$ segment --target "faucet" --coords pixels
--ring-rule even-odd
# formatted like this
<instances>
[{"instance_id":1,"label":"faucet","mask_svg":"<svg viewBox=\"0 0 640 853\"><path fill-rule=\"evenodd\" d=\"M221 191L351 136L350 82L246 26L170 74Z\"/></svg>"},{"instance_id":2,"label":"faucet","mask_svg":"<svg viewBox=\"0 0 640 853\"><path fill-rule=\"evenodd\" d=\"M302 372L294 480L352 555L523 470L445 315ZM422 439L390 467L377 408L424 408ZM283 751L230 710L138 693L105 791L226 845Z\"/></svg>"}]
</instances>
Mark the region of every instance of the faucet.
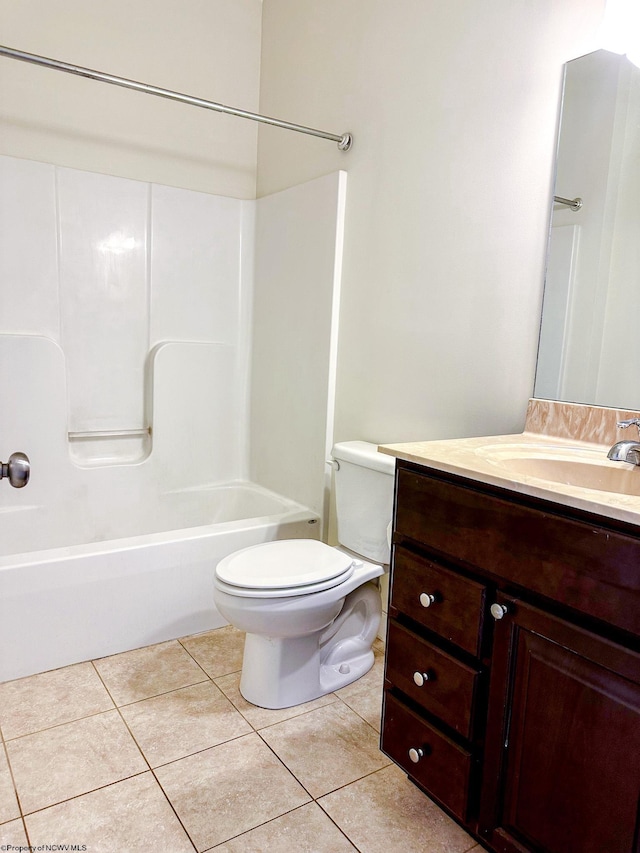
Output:
<instances>
[{"instance_id":1,"label":"faucet","mask_svg":"<svg viewBox=\"0 0 640 853\"><path fill-rule=\"evenodd\" d=\"M608 458L614 461L621 461L630 463L640 467L640 418L634 418L617 422L618 427L624 429L634 425L638 428L639 434L639 441L626 440L618 442L612 446L607 455Z\"/></svg>"}]
</instances>

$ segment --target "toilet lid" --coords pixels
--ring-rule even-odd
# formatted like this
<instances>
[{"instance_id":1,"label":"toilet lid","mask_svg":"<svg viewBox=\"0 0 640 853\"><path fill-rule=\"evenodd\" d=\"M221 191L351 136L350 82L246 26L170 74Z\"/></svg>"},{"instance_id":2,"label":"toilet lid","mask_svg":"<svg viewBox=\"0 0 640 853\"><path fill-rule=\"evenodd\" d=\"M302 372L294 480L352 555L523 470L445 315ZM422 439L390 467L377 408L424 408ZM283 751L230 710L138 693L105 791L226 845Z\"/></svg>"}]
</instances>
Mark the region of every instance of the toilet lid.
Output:
<instances>
[{"instance_id":1,"label":"toilet lid","mask_svg":"<svg viewBox=\"0 0 640 853\"><path fill-rule=\"evenodd\" d=\"M331 586L345 579L353 570L351 557L319 541L310 539L293 539L265 543L241 550L223 559L216 568L216 575L221 581L232 586L256 590L267 590L315 587L323 585Z\"/></svg>"}]
</instances>

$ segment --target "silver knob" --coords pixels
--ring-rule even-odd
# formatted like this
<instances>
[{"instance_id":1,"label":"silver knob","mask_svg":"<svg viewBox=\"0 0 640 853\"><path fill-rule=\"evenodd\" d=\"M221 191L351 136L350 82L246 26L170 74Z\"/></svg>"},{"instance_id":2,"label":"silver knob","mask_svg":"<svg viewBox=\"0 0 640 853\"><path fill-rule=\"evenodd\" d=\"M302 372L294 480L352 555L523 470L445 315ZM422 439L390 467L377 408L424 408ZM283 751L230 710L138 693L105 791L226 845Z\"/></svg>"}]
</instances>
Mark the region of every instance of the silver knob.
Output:
<instances>
[{"instance_id":1,"label":"silver knob","mask_svg":"<svg viewBox=\"0 0 640 853\"><path fill-rule=\"evenodd\" d=\"M11 454L7 463L0 463L0 479L8 478L11 486L15 488L21 488L27 485L30 475L30 462L26 454L19 452Z\"/></svg>"},{"instance_id":2,"label":"silver knob","mask_svg":"<svg viewBox=\"0 0 640 853\"><path fill-rule=\"evenodd\" d=\"M491 614L495 620L501 620L508 612L507 606L497 603L491 604L490 610Z\"/></svg>"},{"instance_id":3,"label":"silver knob","mask_svg":"<svg viewBox=\"0 0 640 853\"><path fill-rule=\"evenodd\" d=\"M416 749L411 747L408 752L409 757L412 762L417 764L421 759L424 755L424 751L420 748Z\"/></svg>"},{"instance_id":4,"label":"silver knob","mask_svg":"<svg viewBox=\"0 0 640 853\"><path fill-rule=\"evenodd\" d=\"M429 673L416 671L413 675L413 681L417 686L422 687L424 683L430 680L431 676Z\"/></svg>"},{"instance_id":5,"label":"silver knob","mask_svg":"<svg viewBox=\"0 0 640 853\"><path fill-rule=\"evenodd\" d=\"M427 593L420 593L419 600L421 605L426 608L434 604L436 601L435 595Z\"/></svg>"}]
</instances>

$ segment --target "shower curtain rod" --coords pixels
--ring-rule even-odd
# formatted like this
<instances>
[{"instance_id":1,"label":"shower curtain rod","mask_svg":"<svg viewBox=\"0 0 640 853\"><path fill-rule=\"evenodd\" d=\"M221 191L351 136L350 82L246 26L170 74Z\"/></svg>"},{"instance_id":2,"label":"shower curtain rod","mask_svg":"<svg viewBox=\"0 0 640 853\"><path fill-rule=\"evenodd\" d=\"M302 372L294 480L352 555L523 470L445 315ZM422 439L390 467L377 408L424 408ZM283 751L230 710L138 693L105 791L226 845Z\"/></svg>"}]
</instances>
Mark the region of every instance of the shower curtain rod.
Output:
<instances>
[{"instance_id":1,"label":"shower curtain rod","mask_svg":"<svg viewBox=\"0 0 640 853\"><path fill-rule=\"evenodd\" d=\"M18 60L62 71L95 80L135 90L199 107L240 117L337 142L340 151L347 151L351 148L353 140L351 133L335 134L304 126L229 107L222 104L190 96L169 90L60 61L34 54L28 53L0 45L0 56Z\"/></svg>"},{"instance_id":2,"label":"shower curtain rod","mask_svg":"<svg viewBox=\"0 0 640 853\"><path fill-rule=\"evenodd\" d=\"M571 210L576 211L580 210L583 205L583 200L578 197L572 200L557 196L554 196L554 202L560 204L567 205Z\"/></svg>"}]
</instances>

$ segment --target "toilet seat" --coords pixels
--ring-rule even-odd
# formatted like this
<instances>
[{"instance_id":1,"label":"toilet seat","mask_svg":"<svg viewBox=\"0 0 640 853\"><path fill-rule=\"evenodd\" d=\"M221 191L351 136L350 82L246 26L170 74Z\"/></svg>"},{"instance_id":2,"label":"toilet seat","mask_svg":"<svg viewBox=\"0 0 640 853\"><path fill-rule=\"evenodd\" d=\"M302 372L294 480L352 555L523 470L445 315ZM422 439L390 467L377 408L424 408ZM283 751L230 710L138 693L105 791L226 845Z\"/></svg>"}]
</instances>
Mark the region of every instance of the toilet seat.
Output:
<instances>
[{"instance_id":1,"label":"toilet seat","mask_svg":"<svg viewBox=\"0 0 640 853\"><path fill-rule=\"evenodd\" d=\"M350 578L356 565L352 557L317 540L302 539L269 542L243 549L223 559L216 568L216 583L221 590L237 596L268 598L310 594L334 587Z\"/></svg>"}]
</instances>

